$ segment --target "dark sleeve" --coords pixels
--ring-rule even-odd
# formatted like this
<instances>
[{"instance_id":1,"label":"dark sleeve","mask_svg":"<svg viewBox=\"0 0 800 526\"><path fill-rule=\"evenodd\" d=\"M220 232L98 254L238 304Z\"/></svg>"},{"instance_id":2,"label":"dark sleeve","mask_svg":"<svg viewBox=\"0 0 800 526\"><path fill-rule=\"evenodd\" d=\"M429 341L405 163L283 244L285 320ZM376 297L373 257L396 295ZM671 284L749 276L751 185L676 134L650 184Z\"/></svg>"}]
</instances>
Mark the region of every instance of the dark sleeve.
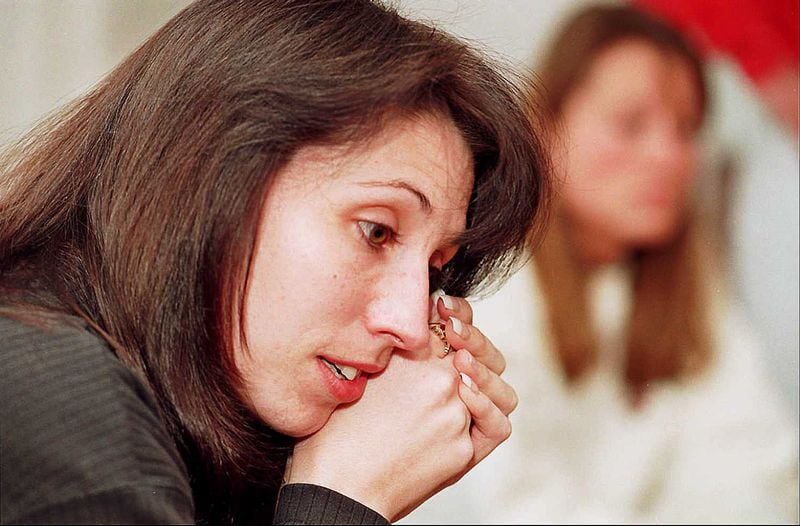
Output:
<instances>
[{"instance_id":1,"label":"dark sleeve","mask_svg":"<svg viewBox=\"0 0 800 526\"><path fill-rule=\"evenodd\" d=\"M330 489L310 484L289 484L282 487L279 494L276 511L273 524L280 525L340 524L345 525L388 525L389 521L371 509L348 497Z\"/></svg>"},{"instance_id":2,"label":"dark sleeve","mask_svg":"<svg viewBox=\"0 0 800 526\"><path fill-rule=\"evenodd\" d=\"M159 417L154 400L142 382L125 368L102 341L83 327L36 328L0 316L0 502L0 523L81 524L143 523L158 524L194 522L194 506L185 466Z\"/></svg>"},{"instance_id":3,"label":"dark sleeve","mask_svg":"<svg viewBox=\"0 0 800 526\"><path fill-rule=\"evenodd\" d=\"M194 524L190 502L187 495L172 488L158 488L144 484L141 489L127 486L92 494L85 494L67 500L39 506L13 514L7 518L4 514L0 520L1 524L135 524Z\"/></svg>"}]
</instances>

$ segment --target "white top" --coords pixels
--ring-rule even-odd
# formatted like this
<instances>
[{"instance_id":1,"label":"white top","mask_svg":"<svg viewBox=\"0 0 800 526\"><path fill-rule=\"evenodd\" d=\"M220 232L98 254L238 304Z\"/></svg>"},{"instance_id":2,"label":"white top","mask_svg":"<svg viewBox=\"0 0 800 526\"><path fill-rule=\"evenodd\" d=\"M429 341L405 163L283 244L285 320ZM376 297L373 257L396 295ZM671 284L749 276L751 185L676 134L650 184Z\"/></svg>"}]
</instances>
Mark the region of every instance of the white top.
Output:
<instances>
[{"instance_id":1,"label":"white top","mask_svg":"<svg viewBox=\"0 0 800 526\"><path fill-rule=\"evenodd\" d=\"M798 522L798 438L796 417L788 415L763 369L759 348L740 313L724 301L724 289L713 285L713 312L717 359L706 375L690 383L653 386L643 407L635 411L628 408L620 373L613 374L624 354L620 332L629 307L629 276L618 266L596 274L589 286L600 350L599 368L578 388L570 390L564 382L541 325L543 309L531 263L490 298L473 303L475 323L506 355L508 366L503 376L518 391L519 406L511 416L513 435L458 483L444 490L400 522L407 523L584 523L711 522Z\"/></svg>"}]
</instances>

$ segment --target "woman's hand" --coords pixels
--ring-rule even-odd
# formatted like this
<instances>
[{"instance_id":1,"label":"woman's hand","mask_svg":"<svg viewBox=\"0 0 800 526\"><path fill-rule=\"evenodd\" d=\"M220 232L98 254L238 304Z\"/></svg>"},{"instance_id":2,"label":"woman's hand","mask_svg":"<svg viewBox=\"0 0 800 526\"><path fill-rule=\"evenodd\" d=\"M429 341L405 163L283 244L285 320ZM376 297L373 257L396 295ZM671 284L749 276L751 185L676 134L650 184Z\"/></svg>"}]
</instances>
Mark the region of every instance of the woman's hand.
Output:
<instances>
[{"instance_id":1,"label":"woman's hand","mask_svg":"<svg viewBox=\"0 0 800 526\"><path fill-rule=\"evenodd\" d=\"M287 475L287 482L313 483L342 493L373 509L391 521L398 520L465 471L476 456L470 430L470 413L459 395L470 390L461 380L451 357L439 358L443 344L433 334L426 353L396 351L386 369L369 380L364 394L360 400L335 411L322 429L297 443Z\"/></svg>"},{"instance_id":2,"label":"woman's hand","mask_svg":"<svg viewBox=\"0 0 800 526\"><path fill-rule=\"evenodd\" d=\"M471 306L465 299L445 295L438 290L433 297L438 314L441 320L446 323L446 337L451 346L457 350L454 361L455 369L471 378L475 388L470 390L461 389L462 399L469 409L472 419L471 433L474 447L474 455L468 469L484 458L496 447L511 435L511 427L508 416L517 406L518 399L515 390L500 377L506 366L505 359L501 353L482 332L472 325L473 315Z\"/></svg>"},{"instance_id":3,"label":"woman's hand","mask_svg":"<svg viewBox=\"0 0 800 526\"><path fill-rule=\"evenodd\" d=\"M370 380L361 400L337 410L321 430L296 445L286 482L305 482L327 487L344 494L379 512L392 522L400 519L438 491L455 482L509 436L511 431L508 415L517 405L516 392L498 376L506 366L504 357L479 330L472 325L472 310L467 301L459 298L434 295L434 307L446 325L446 337L456 351L441 359L443 344L433 333L426 353L395 352L387 369ZM462 382L459 373L469 378Z\"/></svg>"}]
</instances>

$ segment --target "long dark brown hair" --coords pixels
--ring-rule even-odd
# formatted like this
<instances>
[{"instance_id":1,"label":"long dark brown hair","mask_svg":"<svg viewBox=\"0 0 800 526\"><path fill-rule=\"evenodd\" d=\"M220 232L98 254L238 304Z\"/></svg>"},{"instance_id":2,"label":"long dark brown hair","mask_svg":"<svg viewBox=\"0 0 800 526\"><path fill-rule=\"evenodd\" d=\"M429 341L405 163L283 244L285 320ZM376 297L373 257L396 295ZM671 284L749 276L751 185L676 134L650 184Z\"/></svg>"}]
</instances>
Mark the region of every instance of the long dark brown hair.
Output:
<instances>
[{"instance_id":1,"label":"long dark brown hair","mask_svg":"<svg viewBox=\"0 0 800 526\"><path fill-rule=\"evenodd\" d=\"M437 113L454 120L472 150L476 176L467 214L468 227L456 257L444 268L445 290L462 296L509 274L530 230L540 229L549 193L546 158L523 94L483 58L442 31L402 18L394 10L368 0L202 0L187 7L144 43L85 96L37 127L0 159L0 302L4 313L18 315L41 309L79 315L107 340L121 360L147 383L157 398L162 416L184 457L192 480L198 522L235 522L260 509L269 518L292 441L260 423L244 402L231 350L240 322L260 208L275 176L299 148L313 144L353 144L375 135L390 114Z\"/></svg>"},{"instance_id":2,"label":"long dark brown hair","mask_svg":"<svg viewBox=\"0 0 800 526\"><path fill-rule=\"evenodd\" d=\"M688 373L701 371L708 362L710 354L707 308L700 271L703 255L698 241L701 225L692 217L687 217L677 235L664 246L639 250L632 257L634 271L633 308L627 331L627 357L624 379L635 402L654 381L677 379ZM682 35L662 21L632 6L586 6L570 16L551 43L538 70L541 89L533 94L555 123L549 135L559 141L559 120L565 102L584 79L597 56L614 44L627 40L643 41L666 53L679 57L692 68L699 104L698 113L702 120L706 110L706 88L702 66L699 57ZM591 325L587 293L587 269L580 264L567 232L566 219L557 204L556 216L535 259L537 271L543 289L554 348L566 378L573 383L583 377L597 361L597 343Z\"/></svg>"}]
</instances>

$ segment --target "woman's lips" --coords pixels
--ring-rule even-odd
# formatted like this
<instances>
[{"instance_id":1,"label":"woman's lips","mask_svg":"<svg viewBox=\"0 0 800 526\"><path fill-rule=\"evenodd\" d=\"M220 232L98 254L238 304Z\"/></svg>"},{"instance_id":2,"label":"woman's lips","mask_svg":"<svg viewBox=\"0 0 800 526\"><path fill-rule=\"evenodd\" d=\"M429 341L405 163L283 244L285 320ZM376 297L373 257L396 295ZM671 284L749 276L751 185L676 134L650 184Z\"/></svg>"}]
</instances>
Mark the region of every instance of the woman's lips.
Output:
<instances>
[{"instance_id":1,"label":"woman's lips","mask_svg":"<svg viewBox=\"0 0 800 526\"><path fill-rule=\"evenodd\" d=\"M317 361L318 367L324 383L332 396L340 403L349 403L358 400L363 394L366 386L367 378L363 371L351 365L337 362L320 357ZM352 369L356 369L355 378L352 380L345 379L352 375ZM345 373L345 378L340 377L341 375L337 374L336 369Z\"/></svg>"},{"instance_id":2,"label":"woman's lips","mask_svg":"<svg viewBox=\"0 0 800 526\"><path fill-rule=\"evenodd\" d=\"M360 375L361 371L355 367L338 363L322 358L322 360L334 374L337 378L351 381Z\"/></svg>"}]
</instances>

